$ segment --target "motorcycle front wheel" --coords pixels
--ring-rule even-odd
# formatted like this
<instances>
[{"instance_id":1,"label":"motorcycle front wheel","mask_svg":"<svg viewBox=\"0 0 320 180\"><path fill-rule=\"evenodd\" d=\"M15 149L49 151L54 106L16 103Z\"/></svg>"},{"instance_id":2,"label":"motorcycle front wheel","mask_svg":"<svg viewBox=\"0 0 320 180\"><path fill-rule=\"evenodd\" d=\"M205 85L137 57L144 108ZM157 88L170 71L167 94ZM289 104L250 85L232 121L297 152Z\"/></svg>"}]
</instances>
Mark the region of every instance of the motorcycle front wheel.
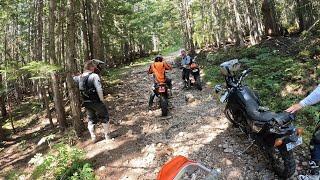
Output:
<instances>
[{"instance_id":1,"label":"motorcycle front wheel","mask_svg":"<svg viewBox=\"0 0 320 180\"><path fill-rule=\"evenodd\" d=\"M168 98L163 95L160 95L160 105L162 113L162 116L167 116L168 114L168 106L169 106L168 102Z\"/></svg>"},{"instance_id":2,"label":"motorcycle front wheel","mask_svg":"<svg viewBox=\"0 0 320 180\"><path fill-rule=\"evenodd\" d=\"M236 108L231 108L227 103L226 109L225 107L224 113L227 118L235 127L240 128L240 130L247 134L251 131L250 130L246 121L246 118L244 114L241 110L242 109Z\"/></svg>"},{"instance_id":3,"label":"motorcycle front wheel","mask_svg":"<svg viewBox=\"0 0 320 180\"><path fill-rule=\"evenodd\" d=\"M270 161L270 164L276 174L280 177L286 179L291 177L294 175L296 167L296 163L292 151L280 150L276 150L276 149L271 147L267 152L268 157Z\"/></svg>"}]
</instances>

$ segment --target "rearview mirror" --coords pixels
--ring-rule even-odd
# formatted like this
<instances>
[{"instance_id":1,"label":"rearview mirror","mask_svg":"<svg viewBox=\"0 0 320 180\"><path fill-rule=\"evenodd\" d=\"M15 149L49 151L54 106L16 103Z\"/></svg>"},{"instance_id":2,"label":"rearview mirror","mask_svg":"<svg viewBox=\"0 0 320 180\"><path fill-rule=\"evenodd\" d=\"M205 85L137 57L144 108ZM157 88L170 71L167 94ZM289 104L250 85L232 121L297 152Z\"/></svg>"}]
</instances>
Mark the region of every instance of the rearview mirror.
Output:
<instances>
[{"instance_id":1,"label":"rearview mirror","mask_svg":"<svg viewBox=\"0 0 320 180\"><path fill-rule=\"evenodd\" d=\"M222 85L215 85L215 87L214 88L216 93L218 93L222 91L223 91L223 89Z\"/></svg>"}]
</instances>

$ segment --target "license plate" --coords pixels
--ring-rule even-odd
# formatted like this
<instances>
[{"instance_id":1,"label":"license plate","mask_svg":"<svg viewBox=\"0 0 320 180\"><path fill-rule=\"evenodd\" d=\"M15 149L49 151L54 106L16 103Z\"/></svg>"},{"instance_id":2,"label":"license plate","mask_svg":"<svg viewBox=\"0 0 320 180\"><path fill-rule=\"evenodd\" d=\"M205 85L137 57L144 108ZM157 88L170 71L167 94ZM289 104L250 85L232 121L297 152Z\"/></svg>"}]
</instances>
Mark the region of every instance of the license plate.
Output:
<instances>
[{"instance_id":1,"label":"license plate","mask_svg":"<svg viewBox=\"0 0 320 180\"><path fill-rule=\"evenodd\" d=\"M291 142L287 144L286 145L287 151L289 151L302 144L303 140L302 141L302 137L299 137L297 141L295 142Z\"/></svg>"},{"instance_id":2,"label":"license plate","mask_svg":"<svg viewBox=\"0 0 320 180\"><path fill-rule=\"evenodd\" d=\"M162 93L166 91L165 87L161 86L159 88L159 92Z\"/></svg>"},{"instance_id":3,"label":"license plate","mask_svg":"<svg viewBox=\"0 0 320 180\"><path fill-rule=\"evenodd\" d=\"M193 69L195 70L191 70L194 72L198 72L198 69Z\"/></svg>"},{"instance_id":4,"label":"license plate","mask_svg":"<svg viewBox=\"0 0 320 180\"><path fill-rule=\"evenodd\" d=\"M221 96L220 101L222 103L224 103L226 100L229 94L229 92L227 91Z\"/></svg>"}]
</instances>

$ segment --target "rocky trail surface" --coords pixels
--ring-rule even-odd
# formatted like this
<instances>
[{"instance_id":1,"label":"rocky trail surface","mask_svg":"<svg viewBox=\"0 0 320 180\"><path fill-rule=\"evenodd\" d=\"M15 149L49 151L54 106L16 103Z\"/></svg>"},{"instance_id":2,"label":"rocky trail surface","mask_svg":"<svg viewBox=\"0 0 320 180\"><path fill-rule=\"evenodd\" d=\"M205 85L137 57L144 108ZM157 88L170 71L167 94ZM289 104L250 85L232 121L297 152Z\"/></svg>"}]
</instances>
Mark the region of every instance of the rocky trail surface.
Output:
<instances>
[{"instance_id":1,"label":"rocky trail surface","mask_svg":"<svg viewBox=\"0 0 320 180\"><path fill-rule=\"evenodd\" d=\"M182 155L187 157L193 160L201 162L208 167L213 168L221 168L223 179L277 179L258 149L254 147L247 149L250 143L244 134L235 128L232 128L223 114L223 107L215 100L213 90L205 85L203 91L191 90L183 90L180 78L180 69L176 68L167 75L173 79L173 96L170 101L172 107L170 110L170 117L162 119L160 110L148 111L147 105L152 83L151 79L146 75L146 71L149 67L145 65L131 68L127 71L122 81L112 88L112 92L108 96L110 115L112 121L110 136L115 139L110 143L102 141L84 146L84 148L87 152L87 157L93 164L97 175L102 179L155 179L159 170L163 164L175 156ZM164 58L172 62L177 54L173 54ZM192 94L193 98L186 99L187 94Z\"/></svg>"}]
</instances>

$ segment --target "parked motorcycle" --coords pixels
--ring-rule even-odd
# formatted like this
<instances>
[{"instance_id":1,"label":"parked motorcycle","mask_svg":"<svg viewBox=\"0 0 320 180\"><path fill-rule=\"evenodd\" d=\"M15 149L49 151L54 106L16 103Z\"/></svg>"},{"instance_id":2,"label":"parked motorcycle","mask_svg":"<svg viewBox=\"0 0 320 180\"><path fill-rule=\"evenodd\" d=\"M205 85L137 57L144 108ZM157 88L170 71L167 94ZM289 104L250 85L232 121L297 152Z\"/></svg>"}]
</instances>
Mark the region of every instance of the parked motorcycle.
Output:
<instances>
[{"instance_id":1,"label":"parked motorcycle","mask_svg":"<svg viewBox=\"0 0 320 180\"><path fill-rule=\"evenodd\" d=\"M294 115L285 112L277 113L272 112L267 108L262 106L258 96L247 85L243 85L243 81L252 71L249 69L243 71L240 75L236 75L239 70L241 65L237 59L234 60L231 60L221 64L220 67L221 71L225 78L226 86L218 85L215 88L216 92L223 92L220 101L227 104L226 105L224 113L228 120L242 131L247 134L250 139L263 150L263 151L277 175L283 178L289 178L294 174L296 166L295 160L293 154L293 149L302 144L302 128L296 128L292 123L295 119Z\"/></svg>"},{"instance_id":2,"label":"parked motorcycle","mask_svg":"<svg viewBox=\"0 0 320 180\"><path fill-rule=\"evenodd\" d=\"M188 90L189 89L193 86L194 86L199 90L201 91L202 89L202 85L200 73L200 69L197 63L195 63L196 61L197 56L195 57L194 57L193 61L190 65L190 74L189 78L184 80L185 86Z\"/></svg>"},{"instance_id":3,"label":"parked motorcycle","mask_svg":"<svg viewBox=\"0 0 320 180\"><path fill-rule=\"evenodd\" d=\"M159 102L162 113L162 116L167 116L168 114L169 102L168 98L169 99L168 87L166 83L160 83L162 84L157 84L155 87L154 91L157 97L159 98Z\"/></svg>"}]
</instances>

